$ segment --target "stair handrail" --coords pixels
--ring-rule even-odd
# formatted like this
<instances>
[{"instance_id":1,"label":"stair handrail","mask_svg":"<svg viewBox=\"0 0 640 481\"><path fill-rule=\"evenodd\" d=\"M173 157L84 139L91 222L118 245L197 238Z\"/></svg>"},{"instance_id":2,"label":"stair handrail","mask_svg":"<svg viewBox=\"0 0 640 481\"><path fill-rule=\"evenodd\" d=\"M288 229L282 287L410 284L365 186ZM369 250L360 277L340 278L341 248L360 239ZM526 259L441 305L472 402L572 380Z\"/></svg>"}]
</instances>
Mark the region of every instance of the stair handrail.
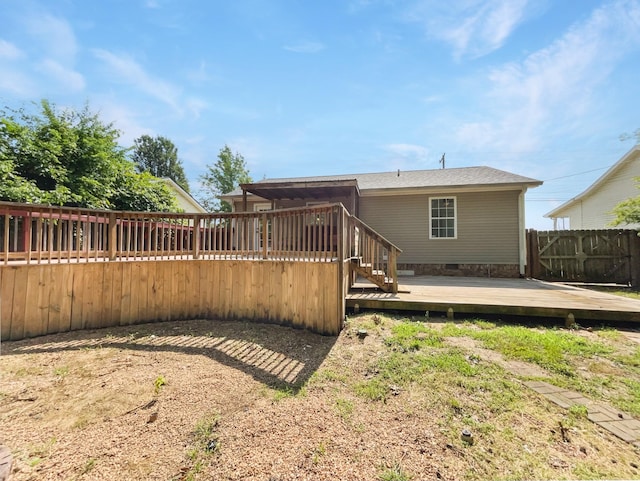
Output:
<instances>
[{"instance_id":1,"label":"stair handrail","mask_svg":"<svg viewBox=\"0 0 640 481\"><path fill-rule=\"evenodd\" d=\"M356 228L360 228L365 234L373 239L381 245L387 251L388 255L387 260L388 271L385 276L392 281L388 285L393 293L397 293L398 289L397 276L397 256L402 250L357 217L347 213L349 237L349 240L355 244L355 234ZM352 258L357 257L364 257L365 251L360 244L357 246L358 252L352 252L350 248L347 252ZM370 263L375 271L375 259L370 259L364 259L365 264ZM349 247L355 247L355 245Z\"/></svg>"}]
</instances>

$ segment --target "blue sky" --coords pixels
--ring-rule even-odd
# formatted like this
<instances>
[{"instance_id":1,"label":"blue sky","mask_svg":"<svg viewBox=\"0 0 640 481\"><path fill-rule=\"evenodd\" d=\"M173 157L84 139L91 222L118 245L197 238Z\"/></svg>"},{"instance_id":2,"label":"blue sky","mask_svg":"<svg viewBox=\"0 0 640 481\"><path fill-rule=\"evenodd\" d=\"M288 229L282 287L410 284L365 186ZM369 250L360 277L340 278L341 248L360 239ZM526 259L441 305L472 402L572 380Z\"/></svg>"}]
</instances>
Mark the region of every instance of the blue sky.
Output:
<instances>
[{"instance_id":1,"label":"blue sky","mask_svg":"<svg viewBox=\"0 0 640 481\"><path fill-rule=\"evenodd\" d=\"M632 147L632 141L620 142L619 135L640 128L640 0L449 0L247 0L219 1L171 0L0 0L0 105L15 107L46 98L62 107L82 108L85 103L122 131L121 143L127 147L141 134L162 135L174 141L195 195L199 190L198 177L226 143L244 156L254 180L263 178L439 168L439 158L446 152L446 167L486 165L543 180L546 184L527 193L527 226L546 230L553 225L541 215L581 192Z\"/></svg>"}]
</instances>

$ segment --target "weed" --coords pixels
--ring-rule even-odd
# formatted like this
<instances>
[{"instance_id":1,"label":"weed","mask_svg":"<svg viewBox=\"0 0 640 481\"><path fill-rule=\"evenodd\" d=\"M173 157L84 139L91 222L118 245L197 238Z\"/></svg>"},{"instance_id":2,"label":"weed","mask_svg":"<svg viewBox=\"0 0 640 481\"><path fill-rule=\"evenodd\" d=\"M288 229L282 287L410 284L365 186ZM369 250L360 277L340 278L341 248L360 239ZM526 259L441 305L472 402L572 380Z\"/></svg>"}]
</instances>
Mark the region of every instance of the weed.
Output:
<instances>
[{"instance_id":1,"label":"weed","mask_svg":"<svg viewBox=\"0 0 640 481\"><path fill-rule=\"evenodd\" d=\"M378 478L382 481L409 481L411 478L411 476L403 471L399 463L395 463L390 467L384 467Z\"/></svg>"},{"instance_id":2,"label":"weed","mask_svg":"<svg viewBox=\"0 0 640 481\"><path fill-rule=\"evenodd\" d=\"M59 377L62 378L66 377L66 376L69 372L69 367L67 366L64 366L54 369L54 375Z\"/></svg>"},{"instance_id":3,"label":"weed","mask_svg":"<svg viewBox=\"0 0 640 481\"><path fill-rule=\"evenodd\" d=\"M340 417L344 420L349 419L353 413L354 409L354 405L352 401L342 398L338 398L335 402L336 409Z\"/></svg>"},{"instance_id":4,"label":"weed","mask_svg":"<svg viewBox=\"0 0 640 481\"><path fill-rule=\"evenodd\" d=\"M83 467L81 471L82 476L83 475L89 473L95 466L97 460L94 458L89 458Z\"/></svg>"},{"instance_id":5,"label":"weed","mask_svg":"<svg viewBox=\"0 0 640 481\"><path fill-rule=\"evenodd\" d=\"M325 455L327 450L325 445L323 441L321 441L313 450L311 458L313 464L316 465L319 463L321 458Z\"/></svg>"},{"instance_id":6,"label":"weed","mask_svg":"<svg viewBox=\"0 0 640 481\"><path fill-rule=\"evenodd\" d=\"M155 379L154 384L154 392L156 396L159 395L161 388L167 383L166 380L163 375L160 375Z\"/></svg>"},{"instance_id":7,"label":"weed","mask_svg":"<svg viewBox=\"0 0 640 481\"><path fill-rule=\"evenodd\" d=\"M568 413L570 417L577 420L578 419L586 419L588 414L588 410L586 406L579 404L574 404L569 407Z\"/></svg>"}]
</instances>

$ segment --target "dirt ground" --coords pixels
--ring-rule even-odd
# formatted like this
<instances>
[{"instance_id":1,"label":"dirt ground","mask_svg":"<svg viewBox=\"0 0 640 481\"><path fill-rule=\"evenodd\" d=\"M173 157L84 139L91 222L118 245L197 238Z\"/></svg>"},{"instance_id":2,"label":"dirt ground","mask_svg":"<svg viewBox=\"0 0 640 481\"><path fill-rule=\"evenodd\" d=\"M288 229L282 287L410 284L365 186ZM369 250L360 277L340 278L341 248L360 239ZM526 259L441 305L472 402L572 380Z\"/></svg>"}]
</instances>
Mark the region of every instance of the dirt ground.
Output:
<instances>
[{"instance_id":1,"label":"dirt ground","mask_svg":"<svg viewBox=\"0 0 640 481\"><path fill-rule=\"evenodd\" d=\"M449 413L450 409L420 389L398 389L386 403L359 398L351 387L353 380L366 378L373 362L384 352L383 335L359 339L352 326L336 339L274 325L215 321L183 321L68 333L2 344L0 362L0 443L10 447L14 458L13 481L38 480L252 480L279 481L299 479L328 480L517 478L638 477L638 451L585 421L573 424L570 444L558 436L557 421L565 414L533 393L521 391L526 408L519 412L494 414L510 426L489 431L472 446L460 440L460 429L465 423ZM595 456L598 462L582 471L573 469Z\"/></svg>"}]
</instances>

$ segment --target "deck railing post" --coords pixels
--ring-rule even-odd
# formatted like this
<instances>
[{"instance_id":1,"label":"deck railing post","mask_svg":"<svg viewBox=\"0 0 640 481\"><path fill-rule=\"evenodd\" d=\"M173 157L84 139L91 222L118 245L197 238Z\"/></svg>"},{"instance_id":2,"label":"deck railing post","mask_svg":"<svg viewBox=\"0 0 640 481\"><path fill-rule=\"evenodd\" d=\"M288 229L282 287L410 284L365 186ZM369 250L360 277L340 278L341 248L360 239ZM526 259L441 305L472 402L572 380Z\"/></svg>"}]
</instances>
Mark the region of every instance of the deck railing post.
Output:
<instances>
[{"instance_id":1,"label":"deck railing post","mask_svg":"<svg viewBox=\"0 0 640 481\"><path fill-rule=\"evenodd\" d=\"M261 221L262 223L262 258L266 260L268 257L268 223L267 214L263 212Z\"/></svg>"},{"instance_id":2,"label":"deck railing post","mask_svg":"<svg viewBox=\"0 0 640 481\"><path fill-rule=\"evenodd\" d=\"M391 247L388 252L389 258L388 264L389 272L388 276L392 279L392 291L394 294L398 292L397 266L397 252L395 247Z\"/></svg>"},{"instance_id":3,"label":"deck railing post","mask_svg":"<svg viewBox=\"0 0 640 481\"><path fill-rule=\"evenodd\" d=\"M199 259L201 247L200 237L200 226L201 216L196 214L193 219L193 223L194 249L194 259Z\"/></svg>"},{"instance_id":4,"label":"deck railing post","mask_svg":"<svg viewBox=\"0 0 640 481\"><path fill-rule=\"evenodd\" d=\"M111 212L108 217L109 229L109 236L108 240L109 252L109 260L112 261L116 259L117 247L117 218L115 212Z\"/></svg>"}]
</instances>

